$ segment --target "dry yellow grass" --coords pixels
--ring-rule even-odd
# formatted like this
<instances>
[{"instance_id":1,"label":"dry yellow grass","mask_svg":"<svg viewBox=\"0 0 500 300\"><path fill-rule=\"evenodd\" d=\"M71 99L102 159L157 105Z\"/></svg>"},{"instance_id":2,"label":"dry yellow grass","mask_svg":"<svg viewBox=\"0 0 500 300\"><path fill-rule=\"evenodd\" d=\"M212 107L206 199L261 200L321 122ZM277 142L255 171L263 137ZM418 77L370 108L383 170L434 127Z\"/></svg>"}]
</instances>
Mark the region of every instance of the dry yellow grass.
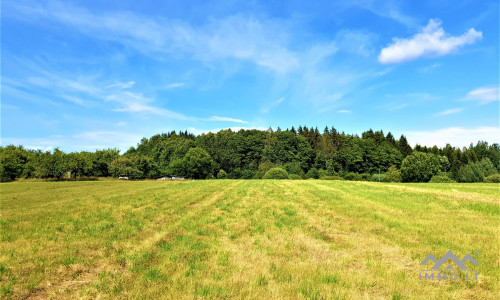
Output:
<instances>
[{"instance_id":1,"label":"dry yellow grass","mask_svg":"<svg viewBox=\"0 0 500 300\"><path fill-rule=\"evenodd\" d=\"M434 298L439 299L496 299L499 292L499 228L500 210L498 184L388 184L336 181L212 180L208 181L165 182L150 181L134 182L103 181L93 182L16 182L1 185L1 208L0 293L6 298L147 298L190 299L194 298L279 299L408 299ZM431 252L439 258L450 249L460 258L470 253L479 261L481 270L478 280L436 281L419 280L420 262Z\"/></svg>"}]
</instances>

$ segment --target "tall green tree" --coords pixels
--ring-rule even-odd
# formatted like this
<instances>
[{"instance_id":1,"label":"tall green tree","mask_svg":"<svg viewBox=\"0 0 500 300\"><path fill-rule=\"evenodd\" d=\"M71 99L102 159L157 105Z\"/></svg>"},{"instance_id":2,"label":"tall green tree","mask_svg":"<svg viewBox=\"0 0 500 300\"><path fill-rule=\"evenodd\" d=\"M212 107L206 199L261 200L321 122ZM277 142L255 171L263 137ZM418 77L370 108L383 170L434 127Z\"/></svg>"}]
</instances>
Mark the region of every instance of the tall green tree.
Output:
<instances>
[{"instance_id":1,"label":"tall green tree","mask_svg":"<svg viewBox=\"0 0 500 300\"><path fill-rule=\"evenodd\" d=\"M415 152L404 159L401 165L401 177L404 182L428 182L432 177L440 172L441 168L439 157L437 155L430 153Z\"/></svg>"}]
</instances>

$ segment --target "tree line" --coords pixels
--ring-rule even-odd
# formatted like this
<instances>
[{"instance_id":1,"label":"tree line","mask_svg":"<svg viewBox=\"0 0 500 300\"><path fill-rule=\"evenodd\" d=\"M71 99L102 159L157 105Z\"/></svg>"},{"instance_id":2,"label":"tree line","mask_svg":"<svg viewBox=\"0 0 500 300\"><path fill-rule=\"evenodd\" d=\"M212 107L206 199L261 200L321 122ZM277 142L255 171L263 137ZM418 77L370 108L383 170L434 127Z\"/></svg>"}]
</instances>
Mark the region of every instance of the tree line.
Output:
<instances>
[{"instance_id":1,"label":"tree line","mask_svg":"<svg viewBox=\"0 0 500 300\"><path fill-rule=\"evenodd\" d=\"M57 180L86 179L95 177L126 176L132 179L152 179L167 175L180 175L195 179L227 178L236 179L255 179L281 177L287 176L292 179L320 178L331 179L419 182L438 181L479 182L491 175L498 174L500 169L500 149L497 143L490 145L486 142L479 141L476 145L462 148L447 145L443 148L420 146L411 147L403 134L398 140L389 132L368 130L360 135L346 134L328 126L321 132L316 128L300 127L283 130L241 130L237 132L226 130L196 136L186 131L157 134L148 139L144 138L135 146L121 155L119 149L108 149L91 152L81 152L65 153L57 149L45 152L12 145L0 148L0 181L10 181L19 178L41 178Z\"/></svg>"}]
</instances>

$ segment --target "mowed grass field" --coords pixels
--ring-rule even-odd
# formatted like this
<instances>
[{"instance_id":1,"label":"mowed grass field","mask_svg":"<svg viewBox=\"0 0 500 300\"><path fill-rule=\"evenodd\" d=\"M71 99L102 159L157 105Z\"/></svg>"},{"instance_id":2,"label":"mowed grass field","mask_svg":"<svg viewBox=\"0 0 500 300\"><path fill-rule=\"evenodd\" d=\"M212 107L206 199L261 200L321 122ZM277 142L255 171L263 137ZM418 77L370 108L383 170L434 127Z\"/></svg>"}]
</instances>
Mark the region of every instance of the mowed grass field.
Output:
<instances>
[{"instance_id":1,"label":"mowed grass field","mask_svg":"<svg viewBox=\"0 0 500 300\"><path fill-rule=\"evenodd\" d=\"M0 292L3 298L81 298L202 299L216 298L247 299L357 299L363 298L416 299L428 298L447 299L499 299L500 213L499 184L400 184L332 181L222 180L170 182L160 181L119 181L105 180L92 182L18 182L1 184ZM419 280L420 263L430 252L440 259L449 249L461 259L469 252L480 263L478 280L434 281Z\"/></svg>"}]
</instances>

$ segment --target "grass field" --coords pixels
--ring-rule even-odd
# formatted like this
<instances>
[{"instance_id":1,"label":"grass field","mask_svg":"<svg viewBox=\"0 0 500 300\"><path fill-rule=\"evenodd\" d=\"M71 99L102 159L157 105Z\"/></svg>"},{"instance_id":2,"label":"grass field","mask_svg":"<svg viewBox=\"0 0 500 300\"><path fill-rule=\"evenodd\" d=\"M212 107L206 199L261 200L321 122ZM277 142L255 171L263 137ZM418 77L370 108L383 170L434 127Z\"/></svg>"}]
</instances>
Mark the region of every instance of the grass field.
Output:
<instances>
[{"instance_id":1,"label":"grass field","mask_svg":"<svg viewBox=\"0 0 500 300\"><path fill-rule=\"evenodd\" d=\"M4 298L173 298L270 298L341 299L378 298L498 299L500 275L500 211L499 186L495 184L400 184L330 181L219 180L174 182L105 180L93 182L18 182L1 184L0 292ZM478 280L433 281L419 280L420 262L431 252L439 259L450 249L460 259L470 252L480 264Z\"/></svg>"}]
</instances>

